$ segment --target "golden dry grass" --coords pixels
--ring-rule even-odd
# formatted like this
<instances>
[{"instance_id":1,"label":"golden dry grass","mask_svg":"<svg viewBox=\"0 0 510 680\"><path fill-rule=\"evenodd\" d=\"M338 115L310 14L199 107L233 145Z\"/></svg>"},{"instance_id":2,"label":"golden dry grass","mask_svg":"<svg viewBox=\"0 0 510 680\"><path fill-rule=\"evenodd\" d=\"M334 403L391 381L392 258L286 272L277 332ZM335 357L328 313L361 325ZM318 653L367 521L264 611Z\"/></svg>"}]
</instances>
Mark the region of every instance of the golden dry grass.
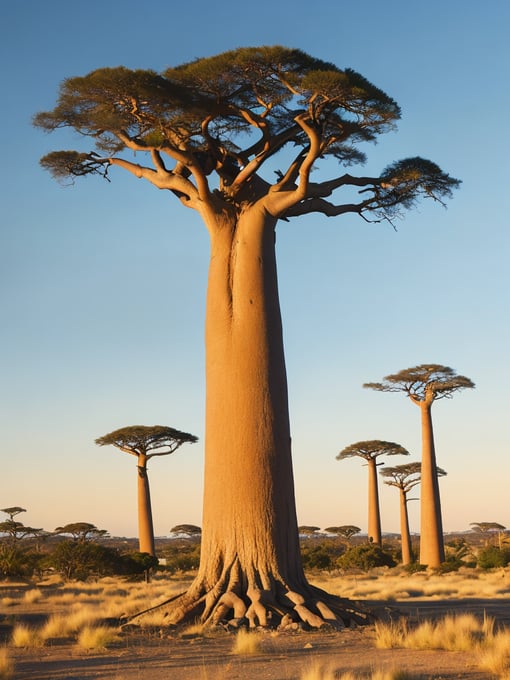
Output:
<instances>
[{"instance_id":1,"label":"golden dry grass","mask_svg":"<svg viewBox=\"0 0 510 680\"><path fill-rule=\"evenodd\" d=\"M262 639L260 634L252 631L241 629L236 633L235 640L232 650L233 654L241 656L251 656L260 653L261 649L261 643Z\"/></svg>"},{"instance_id":2,"label":"golden dry grass","mask_svg":"<svg viewBox=\"0 0 510 680\"><path fill-rule=\"evenodd\" d=\"M0 680L11 680L14 676L14 662L9 651L6 647L0 647Z\"/></svg>"},{"instance_id":3,"label":"golden dry grass","mask_svg":"<svg viewBox=\"0 0 510 680\"><path fill-rule=\"evenodd\" d=\"M44 641L40 635L39 631L19 623L13 629L11 638L11 642L14 647L21 648L36 648L44 646Z\"/></svg>"},{"instance_id":4,"label":"golden dry grass","mask_svg":"<svg viewBox=\"0 0 510 680\"><path fill-rule=\"evenodd\" d=\"M339 675L333 668L326 668L319 664L315 664L306 669L300 677L300 680L412 680L412 676L405 672L396 670L392 671L374 670L368 678L365 674L363 676L350 672L344 672Z\"/></svg>"},{"instance_id":5,"label":"golden dry grass","mask_svg":"<svg viewBox=\"0 0 510 680\"><path fill-rule=\"evenodd\" d=\"M84 649L91 650L103 650L112 645L120 641L119 629L105 626L85 626L80 632L77 639L78 646Z\"/></svg>"}]
</instances>

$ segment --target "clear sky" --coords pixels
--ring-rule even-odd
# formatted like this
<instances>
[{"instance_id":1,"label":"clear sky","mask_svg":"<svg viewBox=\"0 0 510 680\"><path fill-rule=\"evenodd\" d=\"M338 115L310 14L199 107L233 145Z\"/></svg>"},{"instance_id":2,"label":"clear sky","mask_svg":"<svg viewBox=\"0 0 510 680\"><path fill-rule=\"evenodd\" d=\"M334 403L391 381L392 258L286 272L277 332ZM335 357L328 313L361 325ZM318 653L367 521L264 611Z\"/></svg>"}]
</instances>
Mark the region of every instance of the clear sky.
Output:
<instances>
[{"instance_id":1,"label":"clear sky","mask_svg":"<svg viewBox=\"0 0 510 680\"><path fill-rule=\"evenodd\" d=\"M447 208L424 202L396 226L369 224L353 216L330 219L314 216L278 225L279 276L289 384L297 503L299 524L367 526L367 478L361 460L335 461L339 449L362 439L385 439L401 443L413 455L388 461L389 465L420 459L420 411L401 395L364 391L361 384L421 363L446 364L475 381L477 387L437 403L433 411L438 462L449 474L441 481L444 527L448 531L469 529L469 522L496 521L510 527L509 493L510 461L507 438L510 320L509 310L508 137L505 133L510 105L510 5L507 0L349 1L184 2L115 0L22 0L1 3L2 131L0 281L0 398L1 442L0 507L19 505L27 509L21 521L50 530L67 522L88 521L117 535L136 535L136 472L133 458L110 447L96 447L94 439L121 426L163 424L198 435L200 442L185 446L170 457L152 460L149 469L156 535L164 535L177 523L201 524L204 417L204 365L203 324L208 255L207 234L198 217L170 196L112 168L111 183L91 177L64 189L37 165L40 157L52 149L71 148L82 143L69 133L46 135L30 126L33 113L54 107L60 81L105 66L160 69L241 46L281 44L358 71L395 99L403 109L398 129L367 149L368 163L360 172L377 172L394 160L419 154L464 181ZM381 484L383 531L398 531L398 492ZM419 530L418 503L411 503L412 530Z\"/></svg>"}]
</instances>

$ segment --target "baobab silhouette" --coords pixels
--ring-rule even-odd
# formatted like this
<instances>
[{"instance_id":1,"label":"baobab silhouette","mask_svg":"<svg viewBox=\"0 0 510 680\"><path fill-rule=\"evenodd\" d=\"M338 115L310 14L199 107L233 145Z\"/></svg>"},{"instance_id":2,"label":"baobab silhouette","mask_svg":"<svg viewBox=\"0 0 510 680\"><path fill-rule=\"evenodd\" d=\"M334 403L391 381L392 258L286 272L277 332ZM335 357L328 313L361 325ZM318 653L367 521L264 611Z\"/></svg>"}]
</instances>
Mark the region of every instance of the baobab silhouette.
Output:
<instances>
[{"instance_id":1,"label":"baobab silhouette","mask_svg":"<svg viewBox=\"0 0 510 680\"><path fill-rule=\"evenodd\" d=\"M199 571L187 592L163 605L169 624L199 617L204 622L246 617L252 626L273 625L283 617L320 627L325 622L347 623L356 617L344 602L308 584L301 563L293 478L287 384L277 277L275 242L277 223L310 214L358 216L368 222L390 222L425 197L443 204L460 184L431 161L416 156L393 162L375 176L351 175L344 168L365 161L362 145L393 129L401 114L398 103L351 68L341 69L298 50L275 46L241 48L167 69L163 73L119 67L98 69L84 76L64 79L55 109L35 115L34 124L48 132L68 127L78 131L81 149L49 152L40 163L61 182L95 174L113 180L113 170L121 170L146 181L200 215L210 236L210 258L206 310L206 426L202 547Z\"/></svg>"},{"instance_id":2,"label":"baobab silhouette","mask_svg":"<svg viewBox=\"0 0 510 680\"><path fill-rule=\"evenodd\" d=\"M422 445L421 477L420 530L420 564L433 568L438 568L445 558L440 497L431 410L434 401L444 398L450 398L460 390L475 387L474 383L468 378L457 374L452 368L437 364L422 364L385 377L381 383L365 383L363 387L385 392L402 392L421 409Z\"/></svg>"},{"instance_id":3,"label":"baobab silhouette","mask_svg":"<svg viewBox=\"0 0 510 680\"><path fill-rule=\"evenodd\" d=\"M409 523L408 508L408 495L411 490L420 483L421 475L421 462L412 462L393 467L382 468L379 473L384 479L384 483L399 489L401 542L402 564L407 565L414 561ZM437 472L438 476L442 476L447 475L445 471L437 466Z\"/></svg>"},{"instance_id":4,"label":"baobab silhouette","mask_svg":"<svg viewBox=\"0 0 510 680\"><path fill-rule=\"evenodd\" d=\"M380 546L382 541L380 510L378 485L377 470L377 466L383 463L376 462L381 455L409 455L409 452L403 447L397 443L379 440L369 440L367 441L361 441L344 448L336 457L337 460L342 460L353 457L360 457L367 461L368 473L368 537L370 541Z\"/></svg>"},{"instance_id":5,"label":"baobab silhouette","mask_svg":"<svg viewBox=\"0 0 510 680\"><path fill-rule=\"evenodd\" d=\"M194 443L199 440L194 435L177 430L170 427L158 425L154 426L130 426L116 430L95 440L95 443L101 446L112 445L123 451L137 457L137 487L138 509L139 552L154 556L156 555L150 491L147 468L148 461L155 456L169 455L178 449L183 443Z\"/></svg>"}]
</instances>

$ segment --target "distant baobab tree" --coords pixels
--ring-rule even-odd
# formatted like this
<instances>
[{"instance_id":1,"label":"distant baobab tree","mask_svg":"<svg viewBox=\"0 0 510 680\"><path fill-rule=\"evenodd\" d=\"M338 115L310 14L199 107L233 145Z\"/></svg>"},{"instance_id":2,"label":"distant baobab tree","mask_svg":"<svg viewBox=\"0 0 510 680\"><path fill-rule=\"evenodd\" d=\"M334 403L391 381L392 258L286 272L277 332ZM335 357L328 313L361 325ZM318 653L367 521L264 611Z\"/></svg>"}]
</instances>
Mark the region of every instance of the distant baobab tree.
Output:
<instances>
[{"instance_id":1,"label":"distant baobab tree","mask_svg":"<svg viewBox=\"0 0 510 680\"><path fill-rule=\"evenodd\" d=\"M408 451L400 445L393 442L378 440L370 440L355 443L343 449L336 457L337 460L342 460L353 457L361 457L367 461L368 471L368 536L370 541L378 545L382 542L379 498L377 474L377 459L383 455L409 455Z\"/></svg>"},{"instance_id":2,"label":"distant baobab tree","mask_svg":"<svg viewBox=\"0 0 510 680\"><path fill-rule=\"evenodd\" d=\"M421 482L421 462L412 462L407 464L403 464L399 466L384 468L380 470L381 476L385 478L385 484L398 488L400 493L400 521L401 537L402 565L410 564L413 560L412 546L408 514L408 493ZM447 475L445 471L438 467L437 472L438 476L442 476Z\"/></svg>"},{"instance_id":3,"label":"distant baobab tree","mask_svg":"<svg viewBox=\"0 0 510 680\"><path fill-rule=\"evenodd\" d=\"M432 405L438 399L449 398L462 389L476 387L468 377L457 375L451 367L435 364L422 364L385 377L381 383L365 383L363 387L385 392L402 392L421 409L422 439L420 533L420 563L436 569L445 559L440 497L431 411Z\"/></svg>"},{"instance_id":4,"label":"distant baobab tree","mask_svg":"<svg viewBox=\"0 0 510 680\"><path fill-rule=\"evenodd\" d=\"M95 443L101 446L112 445L137 458L138 484L137 483L138 500L139 551L154 556L156 555L149 482L147 471L148 461L153 457L171 454L183 444L197 442L198 438L191 434L180 431L170 427L157 425L155 426L130 426L119 429L96 439Z\"/></svg>"}]
</instances>

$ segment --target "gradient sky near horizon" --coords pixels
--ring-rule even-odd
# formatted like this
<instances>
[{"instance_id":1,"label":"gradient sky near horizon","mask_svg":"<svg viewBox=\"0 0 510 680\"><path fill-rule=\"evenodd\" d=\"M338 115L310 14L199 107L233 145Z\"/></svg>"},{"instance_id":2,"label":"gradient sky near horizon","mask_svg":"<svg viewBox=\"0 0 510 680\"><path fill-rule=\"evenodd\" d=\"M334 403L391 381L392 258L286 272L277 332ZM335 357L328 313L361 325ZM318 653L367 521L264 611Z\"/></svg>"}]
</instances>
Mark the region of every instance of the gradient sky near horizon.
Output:
<instances>
[{"instance_id":1,"label":"gradient sky near horizon","mask_svg":"<svg viewBox=\"0 0 510 680\"><path fill-rule=\"evenodd\" d=\"M279 44L298 48L341 67L352 67L394 98L403 108L398 130L366 148L368 165L350 172L376 173L394 160L420 154L464 182L446 208L425 202L396 225L370 224L352 215L333 219L313 215L277 226L280 289L289 384L298 523L319 526L351 524L367 529L367 478L361 459L335 461L338 451L358 440L385 439L398 442L411 452L409 459L388 459L391 465L420 459L420 413L404 396L363 390L362 384L420 363L443 363L472 379L477 386L433 406L438 463L449 475L440 481L445 531L468 530L470 522L495 521L510 527L508 496L510 465L507 431L510 322L510 240L507 211L509 140L505 132L510 106L510 4L505 0L366 1L362 3L335 1L179 2L116 0L21 0L0 5L0 50L4 101L2 107L2 203L0 229L0 401L1 443L0 507L23 506L22 522L49 530L68 522L89 521L115 535L136 536L136 461L112 447L96 447L94 439L129 424L166 424L199 436L199 444L182 446L172 457L153 459L149 467L156 535L166 535L176 523L201 524L204 417L204 364L203 325L208 256L207 234L197 215L169 196L112 168L111 183L91 177L64 189L39 167L39 158L52 149L73 148L82 142L67 131L48 135L31 127L33 113L54 107L60 81L102 66L160 69L241 46ZM381 484L382 531L398 531L398 492ZM419 531L418 503L411 503L411 529Z\"/></svg>"}]
</instances>

